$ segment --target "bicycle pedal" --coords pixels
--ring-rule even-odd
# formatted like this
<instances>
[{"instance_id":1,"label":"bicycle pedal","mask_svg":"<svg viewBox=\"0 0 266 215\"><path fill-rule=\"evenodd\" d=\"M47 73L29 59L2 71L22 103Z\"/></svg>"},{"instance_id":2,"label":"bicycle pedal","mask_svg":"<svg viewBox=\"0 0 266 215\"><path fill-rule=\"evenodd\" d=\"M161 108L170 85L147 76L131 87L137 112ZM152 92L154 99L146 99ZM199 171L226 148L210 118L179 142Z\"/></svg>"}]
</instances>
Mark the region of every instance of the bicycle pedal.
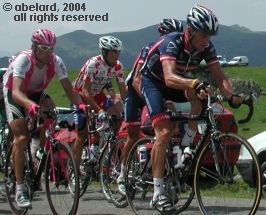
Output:
<instances>
[{"instance_id":1,"label":"bicycle pedal","mask_svg":"<svg viewBox=\"0 0 266 215\"><path fill-rule=\"evenodd\" d=\"M28 210L32 210L34 208L31 206L29 207L19 207L19 210L22 211Z\"/></svg>"}]
</instances>

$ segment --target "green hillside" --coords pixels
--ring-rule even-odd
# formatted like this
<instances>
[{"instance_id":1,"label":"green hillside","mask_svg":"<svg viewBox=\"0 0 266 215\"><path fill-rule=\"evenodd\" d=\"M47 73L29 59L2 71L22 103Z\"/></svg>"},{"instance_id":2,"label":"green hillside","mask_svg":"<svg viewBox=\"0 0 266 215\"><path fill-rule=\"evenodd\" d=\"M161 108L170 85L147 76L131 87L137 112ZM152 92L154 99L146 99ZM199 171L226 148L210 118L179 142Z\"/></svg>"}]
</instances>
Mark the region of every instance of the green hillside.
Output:
<instances>
[{"instance_id":1,"label":"green hillside","mask_svg":"<svg viewBox=\"0 0 266 215\"><path fill-rule=\"evenodd\" d=\"M93 34L82 30L78 30L59 36L57 40L58 41L54 52L61 57L65 63L68 69L80 69L87 59L100 53L98 46L99 37L110 35L117 37L123 42L123 50L120 56L120 60L123 64L125 68L129 68L133 66L134 61L137 56L140 49L149 42L157 39L158 37L157 24L137 30L125 32L112 32L104 34ZM261 44L266 44L266 32L255 32L243 27L237 25L229 26L219 25L219 34L211 39L215 46L218 55L225 55L229 62L234 56L248 56L250 66L266 66L266 62L265 58L266 54L266 47ZM7 67L8 57L0 58L0 67ZM186 28L186 23L182 21L184 28Z\"/></svg>"},{"instance_id":2,"label":"green hillside","mask_svg":"<svg viewBox=\"0 0 266 215\"><path fill-rule=\"evenodd\" d=\"M250 122L246 124L239 125L239 133L245 137L249 138L250 137L265 130L266 128L266 117L265 113L266 107L266 99L263 95L258 98L258 103L254 102L254 114ZM247 80L251 79L258 83L266 90L266 77L264 72L266 71L266 67L229 67L223 69L226 74L231 78L238 77ZM60 85L59 81L55 77L48 88L47 92L51 95L55 102L57 106L63 106L68 107L69 103L67 98L65 94ZM244 105L239 109L232 109L226 105L226 107L230 109L235 115L237 120L244 118L247 114L247 109ZM75 79L78 74L78 70L70 70L69 75L71 81ZM125 71L126 75L131 71L127 68ZM115 82L113 82L117 93L118 91Z\"/></svg>"}]
</instances>

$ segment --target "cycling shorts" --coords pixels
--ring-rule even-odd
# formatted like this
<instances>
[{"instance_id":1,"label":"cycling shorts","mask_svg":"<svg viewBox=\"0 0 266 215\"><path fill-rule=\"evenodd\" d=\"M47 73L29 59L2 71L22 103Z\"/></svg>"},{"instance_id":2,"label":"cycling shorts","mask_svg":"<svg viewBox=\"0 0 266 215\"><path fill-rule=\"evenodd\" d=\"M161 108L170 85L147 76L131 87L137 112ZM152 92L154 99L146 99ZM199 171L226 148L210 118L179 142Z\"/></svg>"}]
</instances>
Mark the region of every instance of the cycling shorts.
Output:
<instances>
[{"instance_id":1,"label":"cycling shorts","mask_svg":"<svg viewBox=\"0 0 266 215\"><path fill-rule=\"evenodd\" d=\"M111 98L107 98L107 97L103 91L101 91L101 92L93 97L95 101L100 107L101 108L105 111L107 111L110 107L114 106L114 104ZM78 127L84 126L85 120L83 116L83 114L77 113L75 114L74 115L74 124ZM75 105L71 104L71 108L74 110L78 109L77 108ZM82 101L86 104L88 103L82 98Z\"/></svg>"},{"instance_id":2,"label":"cycling shorts","mask_svg":"<svg viewBox=\"0 0 266 215\"><path fill-rule=\"evenodd\" d=\"M154 126L158 123L165 120L169 120L170 118L169 114L166 112L167 108L166 104L166 100L169 100L174 102L178 102L180 103L189 101L186 90L179 90L167 87L163 82L151 79L145 76L142 76L140 89L142 93L141 94L142 98L145 102L147 106L153 126Z\"/></svg>"},{"instance_id":3,"label":"cycling shorts","mask_svg":"<svg viewBox=\"0 0 266 215\"><path fill-rule=\"evenodd\" d=\"M133 87L132 85L128 85L127 92L126 91L125 110L125 117L126 127L133 126L140 126L141 124L141 118L142 110L145 105L144 101L141 98L137 93Z\"/></svg>"},{"instance_id":4,"label":"cycling shorts","mask_svg":"<svg viewBox=\"0 0 266 215\"><path fill-rule=\"evenodd\" d=\"M6 112L8 123L9 123L16 119L25 118L26 116L25 112L25 108L21 106L18 104L13 100L11 91L6 88L4 88L4 94L5 102ZM43 91L41 92L39 92L35 93L28 97L29 99L39 105L40 105L41 101L48 98L51 99L51 98L48 94Z\"/></svg>"}]
</instances>

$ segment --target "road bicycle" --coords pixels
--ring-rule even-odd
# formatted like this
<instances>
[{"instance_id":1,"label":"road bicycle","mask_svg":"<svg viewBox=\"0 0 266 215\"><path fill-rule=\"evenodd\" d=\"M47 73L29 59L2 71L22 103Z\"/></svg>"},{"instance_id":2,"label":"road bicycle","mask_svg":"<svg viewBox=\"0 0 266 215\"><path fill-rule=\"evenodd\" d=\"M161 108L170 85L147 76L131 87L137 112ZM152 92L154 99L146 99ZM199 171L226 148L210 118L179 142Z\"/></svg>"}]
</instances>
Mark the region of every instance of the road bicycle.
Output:
<instances>
[{"instance_id":1,"label":"road bicycle","mask_svg":"<svg viewBox=\"0 0 266 215\"><path fill-rule=\"evenodd\" d=\"M4 171L6 159L7 153L10 146L10 143L8 142L9 132L10 131L9 128L8 124L6 120L0 119L1 128L0 131L0 139L1 137L0 146L0 172L4 174ZM3 185L4 183L4 176L1 180L0 190L0 194L4 197L6 197L5 189Z\"/></svg>"},{"instance_id":2,"label":"road bicycle","mask_svg":"<svg viewBox=\"0 0 266 215\"><path fill-rule=\"evenodd\" d=\"M89 185L93 180L97 181L99 180L104 197L109 201L111 200L107 191L106 178L106 170L107 160L111 145L116 142L121 140L115 140L114 132L113 128L116 121L124 120L122 118L114 115L110 116L107 116L104 120L100 121L97 119L99 115L92 110L88 107L87 111L88 115L87 119L88 127L88 137L84 145L81 159L80 170L80 192L79 196L82 197L86 191ZM93 140L93 135L97 132L101 135L100 140L96 150L91 151L91 147ZM75 140L73 140L72 143L73 144Z\"/></svg>"},{"instance_id":3,"label":"road bicycle","mask_svg":"<svg viewBox=\"0 0 266 215\"><path fill-rule=\"evenodd\" d=\"M187 209L195 195L199 210L203 214L255 214L259 205L261 197L262 185L261 169L258 157L249 142L242 137L235 133L221 133L216 122L213 111L215 104L223 101L222 97L208 97L207 103L203 101L203 107L200 114L192 116L183 114L179 112L177 116L171 118L172 121L178 121L180 128L184 128L184 126L190 120L195 120L206 123L202 128L202 135L194 150L194 156L188 156L185 161L185 166L182 168L175 168L173 160L173 148L177 142L181 142L182 137L173 136L168 144L167 153L165 164L164 184L165 194L170 198L175 210L168 213L171 214L177 214ZM152 172L151 157L150 153L153 145L156 140L153 138L142 138L134 144L127 159L126 167L126 177L125 181L126 189L126 196L130 209L136 214L158 214L158 211L149 207L149 203L153 196L153 189L154 185L153 181ZM251 184L245 182L239 173L238 168L242 165L238 161L238 157L242 150L246 150L253 161L252 170L255 183ZM252 95L242 103L249 107L249 112L246 119L237 121L240 123L248 122L252 116L253 110ZM138 147L146 144L147 152L147 157L146 161L141 163L139 159ZM167 214L164 211L159 214ZM247 167L246 171L249 171Z\"/></svg>"},{"instance_id":4,"label":"road bicycle","mask_svg":"<svg viewBox=\"0 0 266 215\"><path fill-rule=\"evenodd\" d=\"M79 179L78 168L72 151L69 145L62 141L56 139L55 134L54 125L57 121L53 119L53 116L58 117L59 114L66 114L74 111L72 110L48 110L42 111L38 108L37 108L42 114L48 116L44 123L37 123L35 120L34 123L27 123L30 125L34 124L30 129L31 133L45 129L46 140L43 149L42 156L36 165L34 162L36 162L32 160L30 146L30 140L28 143L25 150L24 182L31 201L33 198L34 192L40 189L39 185L43 170L45 173L45 182L46 194L52 214L57 215L67 214L72 215L76 214L79 202ZM13 145L12 144L6 156L5 175L5 185L7 200L13 214L26 214L29 208L19 208L16 203L15 198L16 178L14 172L12 154ZM73 191L70 193L70 189Z\"/></svg>"}]
</instances>

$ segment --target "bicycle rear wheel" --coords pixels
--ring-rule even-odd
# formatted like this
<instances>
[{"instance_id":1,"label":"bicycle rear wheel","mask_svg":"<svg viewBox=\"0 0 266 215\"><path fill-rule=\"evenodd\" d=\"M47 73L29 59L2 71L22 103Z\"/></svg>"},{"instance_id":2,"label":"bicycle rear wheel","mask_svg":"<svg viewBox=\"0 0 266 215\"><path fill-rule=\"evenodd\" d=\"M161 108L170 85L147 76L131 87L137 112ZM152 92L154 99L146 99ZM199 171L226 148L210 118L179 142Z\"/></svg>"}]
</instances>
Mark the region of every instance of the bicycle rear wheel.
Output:
<instances>
[{"instance_id":1,"label":"bicycle rear wheel","mask_svg":"<svg viewBox=\"0 0 266 215\"><path fill-rule=\"evenodd\" d=\"M78 208L79 200L79 178L78 169L76 163L75 158L71 149L69 145L61 141L54 144L54 154L51 154L51 151L48 153L46 162L45 175L45 182L47 198L51 209L52 213L56 215L60 215L64 214L68 215L72 215L76 214ZM52 157L54 160L54 165L53 167L51 161ZM69 190L69 186L71 186L72 194Z\"/></svg>"},{"instance_id":2,"label":"bicycle rear wheel","mask_svg":"<svg viewBox=\"0 0 266 215\"><path fill-rule=\"evenodd\" d=\"M12 153L13 145L12 145L8 151L6 159L5 168L5 192L7 199L8 202L10 206L10 208L13 214L19 215L23 215L27 213L27 209L20 209L17 205L16 200L15 202L16 192L16 179L13 167Z\"/></svg>"},{"instance_id":3,"label":"bicycle rear wheel","mask_svg":"<svg viewBox=\"0 0 266 215\"><path fill-rule=\"evenodd\" d=\"M213 150L210 142L206 145L201 153L197 162L195 173L194 187L199 208L202 214L255 214L260 202L262 186L261 170L258 158L252 146L244 139L238 135L233 133L229 133L227 134L220 134L219 138L215 140L216 150ZM217 172L214 166L214 158L212 152L217 158L217 163L220 170ZM221 181L219 180L218 173L221 173ZM247 173L251 177L244 178ZM211 162L206 163L207 160ZM242 157L245 158L243 161Z\"/></svg>"},{"instance_id":4,"label":"bicycle rear wheel","mask_svg":"<svg viewBox=\"0 0 266 215\"><path fill-rule=\"evenodd\" d=\"M125 196L123 196L118 192L117 179L120 174L121 170L121 160L122 150L126 142L126 138L125 137L121 137L121 138L116 139L112 145L111 144L110 152L107 151L104 158L106 158L106 168L105 173L106 171L105 182L105 186L104 184L107 193L108 193L110 201L114 203L115 206L119 208L123 208L127 206L128 204Z\"/></svg>"}]
</instances>

